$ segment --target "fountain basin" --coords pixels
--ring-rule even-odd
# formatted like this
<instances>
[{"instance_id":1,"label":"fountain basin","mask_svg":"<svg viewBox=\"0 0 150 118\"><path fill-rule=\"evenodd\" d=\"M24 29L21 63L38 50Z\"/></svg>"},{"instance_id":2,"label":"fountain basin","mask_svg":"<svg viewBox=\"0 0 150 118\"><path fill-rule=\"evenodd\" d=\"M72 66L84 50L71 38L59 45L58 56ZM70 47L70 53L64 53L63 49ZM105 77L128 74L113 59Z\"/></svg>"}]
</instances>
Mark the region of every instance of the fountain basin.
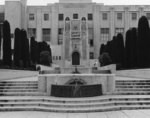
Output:
<instances>
[{"instance_id":1,"label":"fountain basin","mask_svg":"<svg viewBox=\"0 0 150 118\"><path fill-rule=\"evenodd\" d=\"M102 90L101 90L103 95L110 94L112 94L114 92L115 88L115 74L42 74L44 75L39 75L38 80L38 88L39 92L42 92L49 96L52 96L52 86L55 85L60 86L58 85L63 86L63 85L66 86L70 86L70 83L76 79L77 80L82 82L83 84L83 86L90 86L97 85L101 85Z\"/></svg>"}]
</instances>

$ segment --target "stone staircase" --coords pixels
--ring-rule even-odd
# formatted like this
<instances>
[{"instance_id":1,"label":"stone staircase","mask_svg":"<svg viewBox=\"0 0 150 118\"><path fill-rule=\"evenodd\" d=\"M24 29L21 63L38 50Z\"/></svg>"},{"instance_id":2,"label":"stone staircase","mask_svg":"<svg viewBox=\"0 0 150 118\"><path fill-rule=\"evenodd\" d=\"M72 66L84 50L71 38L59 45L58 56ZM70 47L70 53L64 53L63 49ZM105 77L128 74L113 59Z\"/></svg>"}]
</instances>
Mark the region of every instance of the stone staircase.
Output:
<instances>
[{"instance_id":1,"label":"stone staircase","mask_svg":"<svg viewBox=\"0 0 150 118\"><path fill-rule=\"evenodd\" d=\"M115 93L115 94L122 95L150 95L150 79L129 79L125 80L124 78L124 80L120 79L119 81L119 79L115 81L116 86Z\"/></svg>"},{"instance_id":2,"label":"stone staircase","mask_svg":"<svg viewBox=\"0 0 150 118\"><path fill-rule=\"evenodd\" d=\"M3 96L31 96L38 95L42 95L42 94L38 92L38 82L36 81L0 81L0 95Z\"/></svg>"},{"instance_id":3,"label":"stone staircase","mask_svg":"<svg viewBox=\"0 0 150 118\"><path fill-rule=\"evenodd\" d=\"M38 84L37 80L35 81L26 80L24 81L18 80L20 79L13 81L0 81L0 111L33 111L54 112L75 113L96 112L104 112L108 111L125 110L146 109L150 109L150 80L146 79L122 79L118 78L117 80L116 78L116 89L114 93L114 95L105 95L97 97L75 98L62 98L47 96L43 93L38 92Z\"/></svg>"},{"instance_id":4,"label":"stone staircase","mask_svg":"<svg viewBox=\"0 0 150 118\"><path fill-rule=\"evenodd\" d=\"M0 97L0 111L36 111L53 112L57 112L74 113L93 112L100 112L113 111L120 110L145 109L150 109L150 96L123 96L123 97L114 95L116 96L108 96L89 98L80 98L76 99L72 98L73 99L68 99L49 97L37 97L33 96L31 97L27 96L21 97Z\"/></svg>"}]
</instances>

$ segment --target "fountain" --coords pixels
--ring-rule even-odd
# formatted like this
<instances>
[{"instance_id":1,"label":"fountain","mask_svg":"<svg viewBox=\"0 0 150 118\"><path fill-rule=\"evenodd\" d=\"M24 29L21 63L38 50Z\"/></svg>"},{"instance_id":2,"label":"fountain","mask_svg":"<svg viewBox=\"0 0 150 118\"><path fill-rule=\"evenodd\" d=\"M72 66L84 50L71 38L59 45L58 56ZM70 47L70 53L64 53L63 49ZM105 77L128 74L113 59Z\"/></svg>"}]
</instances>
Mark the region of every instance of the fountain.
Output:
<instances>
[{"instance_id":1,"label":"fountain","mask_svg":"<svg viewBox=\"0 0 150 118\"><path fill-rule=\"evenodd\" d=\"M114 81L115 74L109 69L108 68L104 69L97 67L96 69L89 66L90 61L89 56L88 32L88 27L86 22L86 18L83 17L81 20L71 20L68 16L65 20L64 31L63 36L64 34L62 49L62 66L59 68L53 68L46 73L48 74L40 74L39 77L38 84L39 92L43 92L47 95L49 96L62 97L87 97L98 96L107 94L111 94L114 92L115 86L115 79Z\"/></svg>"}]
</instances>

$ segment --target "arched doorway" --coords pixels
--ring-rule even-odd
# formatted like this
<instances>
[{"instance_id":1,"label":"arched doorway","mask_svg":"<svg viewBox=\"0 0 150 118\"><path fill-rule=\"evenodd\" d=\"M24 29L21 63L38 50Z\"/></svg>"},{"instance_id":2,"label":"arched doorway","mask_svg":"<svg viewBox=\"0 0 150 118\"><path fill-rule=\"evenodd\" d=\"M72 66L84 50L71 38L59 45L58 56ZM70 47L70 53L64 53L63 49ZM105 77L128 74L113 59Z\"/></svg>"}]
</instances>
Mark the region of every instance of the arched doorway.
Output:
<instances>
[{"instance_id":1,"label":"arched doorway","mask_svg":"<svg viewBox=\"0 0 150 118\"><path fill-rule=\"evenodd\" d=\"M73 52L72 57L72 65L80 65L80 56L79 52Z\"/></svg>"}]
</instances>

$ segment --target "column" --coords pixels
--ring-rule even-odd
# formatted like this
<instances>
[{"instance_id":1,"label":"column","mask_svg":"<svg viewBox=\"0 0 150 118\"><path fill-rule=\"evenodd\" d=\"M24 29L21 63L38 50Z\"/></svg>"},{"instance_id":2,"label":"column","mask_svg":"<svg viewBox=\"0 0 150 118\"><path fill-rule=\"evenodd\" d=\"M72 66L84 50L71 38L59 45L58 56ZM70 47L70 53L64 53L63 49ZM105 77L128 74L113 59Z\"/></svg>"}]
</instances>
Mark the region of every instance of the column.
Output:
<instances>
[{"instance_id":1,"label":"column","mask_svg":"<svg viewBox=\"0 0 150 118\"><path fill-rule=\"evenodd\" d=\"M35 15L37 15L36 20L36 24L37 26L36 25L37 29L37 33L36 31L37 39L38 42L42 41L42 11L39 7L39 9L37 9L37 14Z\"/></svg>"},{"instance_id":2,"label":"column","mask_svg":"<svg viewBox=\"0 0 150 118\"><path fill-rule=\"evenodd\" d=\"M110 37L111 41L112 39L115 34L115 12L113 7L111 7L110 10Z\"/></svg>"},{"instance_id":3,"label":"column","mask_svg":"<svg viewBox=\"0 0 150 118\"><path fill-rule=\"evenodd\" d=\"M93 7L93 23L94 37L94 53L95 51L94 56L97 60L99 56L100 41L100 13L99 15L100 11L99 8L100 10L100 5L95 5L97 4L93 5L94 9Z\"/></svg>"}]
</instances>

